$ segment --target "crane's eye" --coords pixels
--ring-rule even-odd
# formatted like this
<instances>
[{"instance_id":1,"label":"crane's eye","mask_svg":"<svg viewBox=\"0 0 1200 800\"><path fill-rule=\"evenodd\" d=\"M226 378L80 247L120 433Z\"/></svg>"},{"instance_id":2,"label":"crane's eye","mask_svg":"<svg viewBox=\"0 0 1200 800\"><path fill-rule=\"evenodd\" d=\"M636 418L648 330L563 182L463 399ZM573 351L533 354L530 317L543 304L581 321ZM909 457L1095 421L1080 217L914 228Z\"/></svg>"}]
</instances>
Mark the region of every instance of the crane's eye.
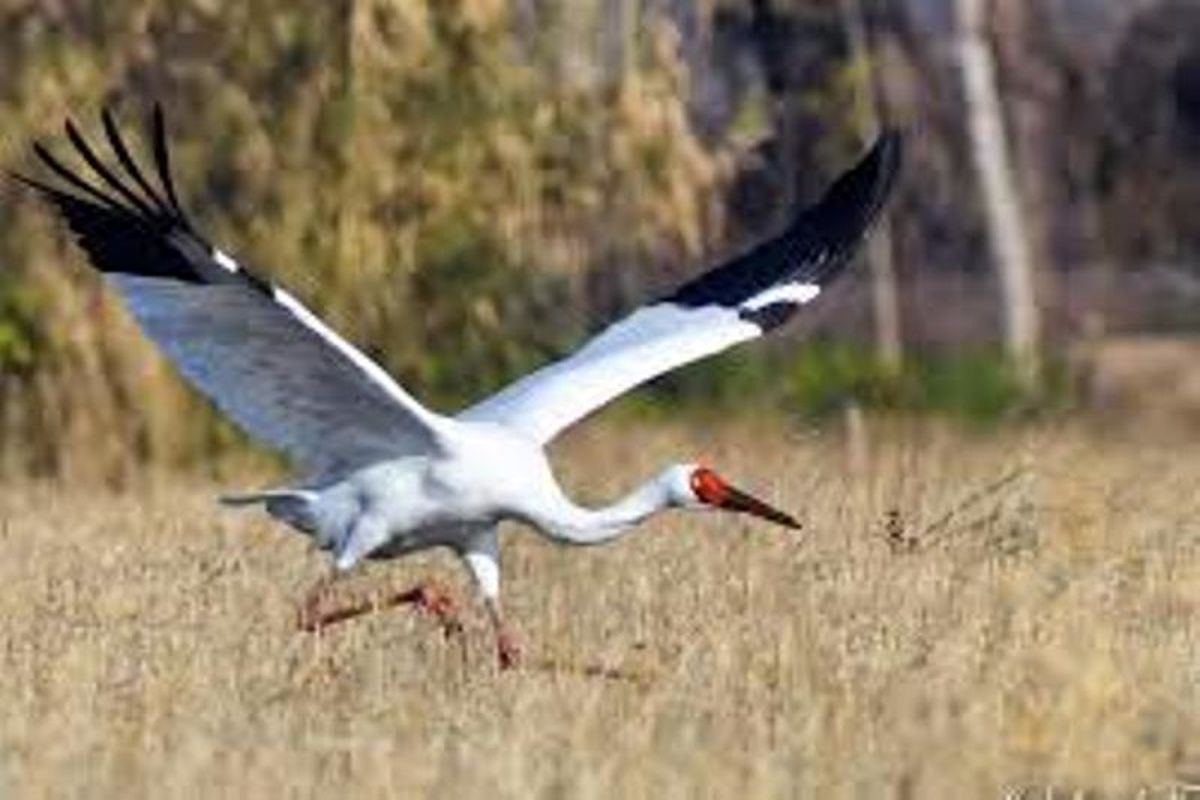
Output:
<instances>
[{"instance_id":1,"label":"crane's eye","mask_svg":"<svg viewBox=\"0 0 1200 800\"><path fill-rule=\"evenodd\" d=\"M713 506L719 507L725 503L729 495L729 485L713 471L707 468L701 467L694 470L690 478L690 486L694 494L700 501Z\"/></svg>"}]
</instances>

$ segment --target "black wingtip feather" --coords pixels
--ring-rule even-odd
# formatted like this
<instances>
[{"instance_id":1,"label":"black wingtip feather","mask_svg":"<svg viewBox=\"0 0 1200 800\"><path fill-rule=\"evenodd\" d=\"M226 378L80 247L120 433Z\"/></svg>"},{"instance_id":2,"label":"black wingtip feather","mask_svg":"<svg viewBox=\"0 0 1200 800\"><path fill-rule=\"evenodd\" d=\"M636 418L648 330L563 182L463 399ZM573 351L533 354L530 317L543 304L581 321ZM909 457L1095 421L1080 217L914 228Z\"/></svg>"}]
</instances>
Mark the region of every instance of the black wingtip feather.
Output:
<instances>
[{"instance_id":1,"label":"black wingtip feather","mask_svg":"<svg viewBox=\"0 0 1200 800\"><path fill-rule=\"evenodd\" d=\"M801 216L795 225L810 228L808 235L823 239L829 255L819 263L803 279L824 286L837 276L849 263L854 252L867 235L886 204L901 168L903 144L902 133L893 129L884 129L865 156L830 187L820 202Z\"/></svg>"},{"instance_id":2,"label":"black wingtip feather","mask_svg":"<svg viewBox=\"0 0 1200 800\"><path fill-rule=\"evenodd\" d=\"M60 212L68 205L72 203L86 204L95 206L86 200L35 178L13 170L4 170L4 175L12 182L37 193L38 197L47 202ZM100 208L101 212L107 212L107 209Z\"/></svg>"},{"instance_id":3,"label":"black wingtip feather","mask_svg":"<svg viewBox=\"0 0 1200 800\"><path fill-rule=\"evenodd\" d=\"M104 107L101 113L102 124L111 149L121 163L128 174L152 202L160 213L170 216L171 210L162 197L145 178L125 143L111 109Z\"/></svg>"},{"instance_id":4,"label":"black wingtip feather","mask_svg":"<svg viewBox=\"0 0 1200 800\"><path fill-rule=\"evenodd\" d=\"M777 236L759 244L740 256L690 281L662 300L684 306L719 305L734 309L767 289L789 282L810 283L825 286L840 274L886 203L900 167L903 137L896 130L882 132L868 152L834 182L816 204L797 212L788 226ZM756 310L743 311L741 315L766 329L780 325L795 309L795 303L781 302Z\"/></svg>"},{"instance_id":5,"label":"black wingtip feather","mask_svg":"<svg viewBox=\"0 0 1200 800\"><path fill-rule=\"evenodd\" d=\"M880 133L872 147L856 166L835 181L814 211L826 208L828 213L836 213L847 216L849 222L859 222L864 225L864 231L881 209L890 192L901 167L903 144L903 136L898 130L887 129Z\"/></svg>"},{"instance_id":6,"label":"black wingtip feather","mask_svg":"<svg viewBox=\"0 0 1200 800\"><path fill-rule=\"evenodd\" d=\"M71 119L64 122L66 136L80 156L115 194L107 193L64 165L48 148L35 141L32 149L44 166L63 183L59 185L13 172L7 173L15 181L36 191L62 216L94 267L100 272L200 284L242 283L255 291L271 296L274 288L242 267L234 269L218 261L214 250L192 226L181 212L171 176L162 108L156 105L148 128L156 169L167 199L151 187L126 146L111 112L106 109L100 114L111 149L124 169L107 166L87 142Z\"/></svg>"},{"instance_id":7,"label":"black wingtip feather","mask_svg":"<svg viewBox=\"0 0 1200 800\"><path fill-rule=\"evenodd\" d=\"M848 225L869 223L878 211L889 194L900 167L902 148L902 136L898 131L886 130L879 135L871 148L854 167L843 174L832 184L818 203L802 215L820 215L825 223Z\"/></svg>"},{"instance_id":8,"label":"black wingtip feather","mask_svg":"<svg viewBox=\"0 0 1200 800\"><path fill-rule=\"evenodd\" d=\"M39 142L35 141L32 146L34 153L49 169L69 184L91 198L93 203L97 203L100 207L116 212L130 214L129 209L84 180L67 168L44 146Z\"/></svg>"},{"instance_id":9,"label":"black wingtip feather","mask_svg":"<svg viewBox=\"0 0 1200 800\"><path fill-rule=\"evenodd\" d=\"M92 149L69 117L64 124L65 131L69 139L84 160L109 188L115 191L133 207L146 216L152 218L157 215L156 210L149 204L126 186L103 162Z\"/></svg>"},{"instance_id":10,"label":"black wingtip feather","mask_svg":"<svg viewBox=\"0 0 1200 800\"><path fill-rule=\"evenodd\" d=\"M23 185L44 195L52 195L61 191L39 180L12 170L3 170L9 180Z\"/></svg>"}]
</instances>

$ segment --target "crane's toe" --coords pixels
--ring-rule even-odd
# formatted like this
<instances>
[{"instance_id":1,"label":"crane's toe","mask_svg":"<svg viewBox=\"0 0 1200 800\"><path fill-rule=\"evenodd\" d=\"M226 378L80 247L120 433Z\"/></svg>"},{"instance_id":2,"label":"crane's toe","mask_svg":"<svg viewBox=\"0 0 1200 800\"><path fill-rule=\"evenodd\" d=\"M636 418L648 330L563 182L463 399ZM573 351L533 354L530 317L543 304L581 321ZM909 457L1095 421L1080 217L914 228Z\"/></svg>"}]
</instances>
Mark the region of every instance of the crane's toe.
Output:
<instances>
[{"instance_id":1,"label":"crane's toe","mask_svg":"<svg viewBox=\"0 0 1200 800\"><path fill-rule=\"evenodd\" d=\"M298 629L308 632L315 632L329 622L322 610L326 597L330 594L333 585L337 578L337 572L332 572L316 582L307 594L297 609L296 622Z\"/></svg>"},{"instance_id":2,"label":"crane's toe","mask_svg":"<svg viewBox=\"0 0 1200 800\"><path fill-rule=\"evenodd\" d=\"M498 662L501 669L505 670L517 667L521 660L521 649L515 638L509 630L505 629L497 632L497 648Z\"/></svg>"},{"instance_id":3,"label":"crane's toe","mask_svg":"<svg viewBox=\"0 0 1200 800\"><path fill-rule=\"evenodd\" d=\"M408 597L419 610L432 616L441 624L446 637L462 634L464 630L463 624L458 614L458 604L450 590L436 581L426 581L404 595L398 596L398 602L405 602Z\"/></svg>"}]
</instances>

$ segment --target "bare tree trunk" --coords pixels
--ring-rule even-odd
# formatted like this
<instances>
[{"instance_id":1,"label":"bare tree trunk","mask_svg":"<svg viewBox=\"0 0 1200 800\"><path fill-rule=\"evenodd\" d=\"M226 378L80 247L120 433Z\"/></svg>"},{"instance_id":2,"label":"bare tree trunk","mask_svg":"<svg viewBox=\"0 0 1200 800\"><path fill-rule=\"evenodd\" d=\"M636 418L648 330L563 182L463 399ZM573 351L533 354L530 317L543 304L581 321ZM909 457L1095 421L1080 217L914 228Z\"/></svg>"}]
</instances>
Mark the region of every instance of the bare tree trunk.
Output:
<instances>
[{"instance_id":1,"label":"bare tree trunk","mask_svg":"<svg viewBox=\"0 0 1200 800\"><path fill-rule=\"evenodd\" d=\"M973 155L983 195L992 254L1000 274L1004 305L1007 347L1022 385L1031 392L1036 389L1040 378L1039 325L1030 247L1004 126L1003 110L997 87L994 55L987 35L986 20L987 0L956 0L961 68Z\"/></svg>"},{"instance_id":2,"label":"bare tree trunk","mask_svg":"<svg viewBox=\"0 0 1200 800\"><path fill-rule=\"evenodd\" d=\"M352 165L359 161L355 156L360 135L359 121L356 109L349 134L341 144L343 149L337 187L339 198L336 222L336 242L338 265L356 264L356 254L353 250L352 217L349 200L353 194L352 185L355 177ZM358 41L364 19L364 11L359 0L344 0L345 26L342 59L342 92L344 98L351 98L350 103L359 96L358 82L361 77L360 70Z\"/></svg>"},{"instance_id":3,"label":"bare tree trunk","mask_svg":"<svg viewBox=\"0 0 1200 800\"><path fill-rule=\"evenodd\" d=\"M872 303L877 353L884 368L893 373L899 372L903 357L898 285L895 270L891 232L886 220L881 220L874 234L869 240L867 254L870 266ZM851 58L865 67L865 80L855 116L863 141L869 141L878 135L882 113L886 103L884 83L878 81L870 49L869 35L859 0L840 0L840 9Z\"/></svg>"},{"instance_id":4,"label":"bare tree trunk","mask_svg":"<svg viewBox=\"0 0 1200 800\"><path fill-rule=\"evenodd\" d=\"M638 32L641 22L641 0L619 0L621 50L620 69L623 78L632 74L636 67L638 51Z\"/></svg>"}]
</instances>

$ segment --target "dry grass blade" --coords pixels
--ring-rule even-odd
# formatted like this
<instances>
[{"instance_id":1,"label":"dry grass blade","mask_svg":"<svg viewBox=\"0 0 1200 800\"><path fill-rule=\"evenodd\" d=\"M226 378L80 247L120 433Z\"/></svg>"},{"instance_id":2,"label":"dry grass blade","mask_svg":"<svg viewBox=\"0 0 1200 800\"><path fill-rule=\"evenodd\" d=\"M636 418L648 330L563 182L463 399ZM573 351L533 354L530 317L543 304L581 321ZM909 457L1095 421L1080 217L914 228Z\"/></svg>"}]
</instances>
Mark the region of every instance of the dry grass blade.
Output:
<instances>
[{"instance_id":1,"label":"dry grass blade","mask_svg":"<svg viewBox=\"0 0 1200 800\"><path fill-rule=\"evenodd\" d=\"M582 796L1002 796L1011 788L1050 785L1095 796L1133 796L1141 786L1163 793L1200 764L1200 708L1195 669L1200 660L1200 521L1181 517L1177 499L1200 481L1200 451L1106 444L1064 431L1036 433L1037 512L1037 546L1016 556L938 545L900 560L883 553L869 532L881 511L839 472L840 443L738 430L609 427L589 426L559 453L568 482L609 497L680 453L702 449L714 463L788 506L803 506L811 535L803 545L739 518L679 514L655 523L617 547L565 551L513 534L505 540L506 610L528 651L525 669L500 672L482 611L462 608L467 635L448 640L428 618L408 613L370 614L318 637L295 632L292 612L324 563L263 518L218 511L208 489L162 478L154 491L117 495L54 485L10 484L0 490L0 527L7 550L0 566L0 792L20 796ZM1013 504L1012 438L881 437L866 481L932 521L921 535L941 539L967 524L989 542L1025 507ZM436 555L370 569L363 580L404 585L431 577L460 578L452 558Z\"/></svg>"},{"instance_id":2,"label":"dry grass blade","mask_svg":"<svg viewBox=\"0 0 1200 800\"><path fill-rule=\"evenodd\" d=\"M999 477L972 490L933 520L923 526L915 533L910 533L905 530L899 510L889 508L886 524L887 539L894 549L910 551L929 548L945 543L955 523L960 522L965 514L980 507L985 500L996 498L1004 489L1030 474L1029 465L1022 465L1011 470Z\"/></svg>"}]
</instances>

